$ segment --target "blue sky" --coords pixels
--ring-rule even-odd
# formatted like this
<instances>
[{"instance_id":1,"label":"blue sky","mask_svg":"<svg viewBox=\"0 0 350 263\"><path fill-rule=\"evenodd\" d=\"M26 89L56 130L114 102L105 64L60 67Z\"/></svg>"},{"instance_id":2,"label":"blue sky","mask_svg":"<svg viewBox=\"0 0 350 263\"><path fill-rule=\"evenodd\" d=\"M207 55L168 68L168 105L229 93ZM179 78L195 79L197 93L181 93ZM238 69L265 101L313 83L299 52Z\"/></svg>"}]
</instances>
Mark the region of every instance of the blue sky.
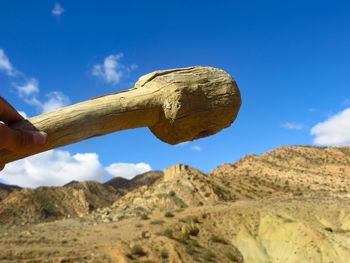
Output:
<instances>
[{"instance_id":1,"label":"blue sky","mask_svg":"<svg viewBox=\"0 0 350 263\"><path fill-rule=\"evenodd\" d=\"M246 154L259 153L284 145L316 144L327 145L350 145L350 96L349 91L350 73L350 5L345 1L194 1L51 1L14 1L0 1L0 93L18 109L32 116L59 106L75 103L97 96L130 88L140 76L155 70L196 65L207 65L224 69L235 78L241 91L243 104L236 122L229 128L214 136L175 147L159 141L146 129L129 130L93 139L59 149L43 157L10 164L0 177L3 182L30 186L60 184L62 180L51 180L53 176L69 173L64 180L73 178L104 180L112 176L123 175L130 178L133 173L151 168L160 170L177 163L185 163L207 172L224 162L234 162ZM39 171L30 169L44 163L46 167L59 166L51 177L46 175L48 171L43 168ZM81 168L87 162L96 164L88 172ZM74 165L70 171L63 167L67 162Z\"/></svg>"}]
</instances>

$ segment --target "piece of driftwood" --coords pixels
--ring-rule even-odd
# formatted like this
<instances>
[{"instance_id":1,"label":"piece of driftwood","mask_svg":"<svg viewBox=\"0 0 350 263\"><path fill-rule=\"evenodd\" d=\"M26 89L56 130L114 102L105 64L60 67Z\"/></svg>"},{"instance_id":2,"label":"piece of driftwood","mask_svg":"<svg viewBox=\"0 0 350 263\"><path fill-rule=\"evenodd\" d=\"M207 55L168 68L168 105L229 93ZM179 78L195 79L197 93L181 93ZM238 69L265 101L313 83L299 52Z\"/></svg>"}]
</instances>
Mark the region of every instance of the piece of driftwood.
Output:
<instances>
[{"instance_id":1,"label":"piece of driftwood","mask_svg":"<svg viewBox=\"0 0 350 263\"><path fill-rule=\"evenodd\" d=\"M241 99L239 90L233 78L223 70L210 67L195 67L156 71L141 77L132 89L118 93L99 97L34 117L28 120L15 123L10 127L21 130L41 130L48 134L47 144L40 151L44 151L84 140L89 138L106 134L117 131L147 126L159 139L170 144L175 144L212 135L229 126L235 119L241 105ZM6 150L0 150L0 163L5 164L36 153L24 154L13 153Z\"/></svg>"}]
</instances>

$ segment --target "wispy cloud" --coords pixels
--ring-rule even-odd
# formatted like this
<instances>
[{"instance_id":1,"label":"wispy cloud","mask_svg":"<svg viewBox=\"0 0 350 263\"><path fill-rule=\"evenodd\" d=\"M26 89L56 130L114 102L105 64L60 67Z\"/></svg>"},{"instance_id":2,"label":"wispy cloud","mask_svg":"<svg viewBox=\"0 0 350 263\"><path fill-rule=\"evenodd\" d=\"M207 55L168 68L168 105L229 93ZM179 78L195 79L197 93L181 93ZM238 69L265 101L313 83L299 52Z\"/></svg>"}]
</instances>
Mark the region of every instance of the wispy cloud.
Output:
<instances>
[{"instance_id":1,"label":"wispy cloud","mask_svg":"<svg viewBox=\"0 0 350 263\"><path fill-rule=\"evenodd\" d=\"M64 12L65 11L62 7L60 3L56 2L51 12L52 12L52 15L57 17L61 16Z\"/></svg>"},{"instance_id":2,"label":"wispy cloud","mask_svg":"<svg viewBox=\"0 0 350 263\"><path fill-rule=\"evenodd\" d=\"M289 130L301 130L305 129L305 125L301 124L302 123L287 122L283 122L282 124L281 122L281 127Z\"/></svg>"},{"instance_id":3,"label":"wispy cloud","mask_svg":"<svg viewBox=\"0 0 350 263\"><path fill-rule=\"evenodd\" d=\"M195 145L193 146L191 146L191 150L196 152L200 152L204 150L203 149L201 146Z\"/></svg>"},{"instance_id":4,"label":"wispy cloud","mask_svg":"<svg viewBox=\"0 0 350 263\"><path fill-rule=\"evenodd\" d=\"M182 147L189 144L191 142L187 141L185 142L180 143L178 144L172 146L174 147Z\"/></svg>"},{"instance_id":5,"label":"wispy cloud","mask_svg":"<svg viewBox=\"0 0 350 263\"><path fill-rule=\"evenodd\" d=\"M343 106L350 106L350 99L345 99L342 103Z\"/></svg>"},{"instance_id":6,"label":"wispy cloud","mask_svg":"<svg viewBox=\"0 0 350 263\"><path fill-rule=\"evenodd\" d=\"M5 53L6 52L2 49L0 49L0 71L3 71L6 75L10 76L14 76L16 73L16 72L9 59Z\"/></svg>"},{"instance_id":7,"label":"wispy cloud","mask_svg":"<svg viewBox=\"0 0 350 263\"><path fill-rule=\"evenodd\" d=\"M308 111L312 113L316 112L318 110L315 108L309 108Z\"/></svg>"},{"instance_id":8,"label":"wispy cloud","mask_svg":"<svg viewBox=\"0 0 350 263\"><path fill-rule=\"evenodd\" d=\"M142 163L114 163L106 167L106 171L114 177L123 177L129 179L133 178L135 176L149 171L153 169L151 167L149 164L141 162Z\"/></svg>"},{"instance_id":9,"label":"wispy cloud","mask_svg":"<svg viewBox=\"0 0 350 263\"><path fill-rule=\"evenodd\" d=\"M34 96L38 94L40 91L38 85L38 81L34 78L30 78L26 83L20 84L13 84L13 85L17 91L19 96L23 98L26 98L30 96Z\"/></svg>"},{"instance_id":10,"label":"wispy cloud","mask_svg":"<svg viewBox=\"0 0 350 263\"><path fill-rule=\"evenodd\" d=\"M151 170L151 165L144 163L115 163L105 167L100 163L98 154L94 153L79 153L72 155L69 151L55 150L51 150L8 164L0 174L0 178L4 183L18 185L24 187L53 186L61 186L73 180L81 181L92 180L102 182L109 178L118 176L130 179L137 175Z\"/></svg>"},{"instance_id":11,"label":"wispy cloud","mask_svg":"<svg viewBox=\"0 0 350 263\"><path fill-rule=\"evenodd\" d=\"M340 112L331 116L324 121L319 123L312 128L310 132L313 137L314 135L314 143L320 145L328 145L332 146L343 145L350 145L350 107Z\"/></svg>"},{"instance_id":12,"label":"wispy cloud","mask_svg":"<svg viewBox=\"0 0 350 263\"><path fill-rule=\"evenodd\" d=\"M16 91L18 96L25 102L30 105L37 107L40 113L45 113L59 108L69 104L69 98L60 91L54 91L49 93L45 95L45 99L41 100L40 97L39 81L34 78L29 78L24 74L16 69L11 63L9 59L6 55L4 50L0 48L0 71L4 72L11 77L12 85Z\"/></svg>"},{"instance_id":13,"label":"wispy cloud","mask_svg":"<svg viewBox=\"0 0 350 263\"><path fill-rule=\"evenodd\" d=\"M23 118L27 119L28 117L29 116L25 113L27 112L22 111L18 111L18 112Z\"/></svg>"},{"instance_id":14,"label":"wispy cloud","mask_svg":"<svg viewBox=\"0 0 350 263\"><path fill-rule=\"evenodd\" d=\"M19 97L23 99L29 105L37 107L40 113L46 113L57 109L65 106L69 104L69 98L60 91L54 91L49 93L45 95L45 99L43 100L39 99L40 91L39 87L39 83L36 79L32 78L26 82L22 84L12 83L18 93Z\"/></svg>"},{"instance_id":15,"label":"wispy cloud","mask_svg":"<svg viewBox=\"0 0 350 263\"><path fill-rule=\"evenodd\" d=\"M61 92L57 91L53 91L55 92L48 93L45 97L48 98L44 101L42 102L41 103L40 107L43 114L44 113L50 112L63 107L69 104L70 101L68 97Z\"/></svg>"},{"instance_id":16,"label":"wispy cloud","mask_svg":"<svg viewBox=\"0 0 350 263\"><path fill-rule=\"evenodd\" d=\"M105 58L103 62L104 63L94 65L92 71L92 75L98 77L102 79L106 82L112 84L117 84L121 82L122 78L128 76L131 72L137 68L137 65L133 64L129 66L126 66L120 63L120 60L125 56L121 53L118 54L110 55Z\"/></svg>"}]
</instances>

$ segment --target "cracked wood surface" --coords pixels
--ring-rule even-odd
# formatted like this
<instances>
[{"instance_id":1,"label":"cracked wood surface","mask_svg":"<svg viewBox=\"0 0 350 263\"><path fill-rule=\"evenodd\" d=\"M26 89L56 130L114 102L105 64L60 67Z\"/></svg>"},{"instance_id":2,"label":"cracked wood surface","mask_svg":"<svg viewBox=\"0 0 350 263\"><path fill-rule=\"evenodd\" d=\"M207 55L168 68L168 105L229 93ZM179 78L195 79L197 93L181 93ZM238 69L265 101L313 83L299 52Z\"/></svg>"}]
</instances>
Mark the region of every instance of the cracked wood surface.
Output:
<instances>
[{"instance_id":1,"label":"cracked wood surface","mask_svg":"<svg viewBox=\"0 0 350 263\"><path fill-rule=\"evenodd\" d=\"M40 130L48 133L48 142L41 150L41 152L81 141L90 138L122 130L143 127L148 127L162 141L173 144L196 139L214 134L230 125L237 116L241 103L241 97L237 86L232 77L222 70L210 67L200 67L195 67L156 71L141 77L132 89L114 94L105 95L44 114L11 125L12 128L20 130ZM4 164L38 153L19 154L10 152L6 150L0 150L0 163Z\"/></svg>"}]
</instances>

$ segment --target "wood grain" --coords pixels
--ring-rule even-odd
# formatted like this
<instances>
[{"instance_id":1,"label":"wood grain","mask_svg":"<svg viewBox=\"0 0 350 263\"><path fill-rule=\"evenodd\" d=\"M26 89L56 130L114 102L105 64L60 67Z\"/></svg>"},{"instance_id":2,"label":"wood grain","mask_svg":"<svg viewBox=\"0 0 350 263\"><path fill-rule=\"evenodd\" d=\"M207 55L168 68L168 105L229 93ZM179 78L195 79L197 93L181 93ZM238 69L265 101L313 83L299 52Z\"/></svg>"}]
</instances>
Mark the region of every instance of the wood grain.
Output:
<instances>
[{"instance_id":1,"label":"wood grain","mask_svg":"<svg viewBox=\"0 0 350 263\"><path fill-rule=\"evenodd\" d=\"M237 115L241 101L239 91L233 79L224 71L208 67L192 67L152 72L140 78L132 89L118 93L99 97L54 111L34 117L26 121L21 121L10 126L19 130L39 130L48 133L48 143L39 151L41 152L81 141L89 138L127 129L142 127L150 127L157 137L169 143L177 143L182 141L210 135L230 125ZM0 164L5 164L31 155L38 152L23 154L13 153L6 150L0 150ZM218 123L211 121L208 112L215 112L214 119L224 119ZM198 116L205 119L209 119L211 123L196 123ZM213 127L206 135L203 129L208 129L209 124ZM177 120L183 120L178 124L182 127L177 127ZM173 125L177 129L172 131Z\"/></svg>"}]
</instances>

